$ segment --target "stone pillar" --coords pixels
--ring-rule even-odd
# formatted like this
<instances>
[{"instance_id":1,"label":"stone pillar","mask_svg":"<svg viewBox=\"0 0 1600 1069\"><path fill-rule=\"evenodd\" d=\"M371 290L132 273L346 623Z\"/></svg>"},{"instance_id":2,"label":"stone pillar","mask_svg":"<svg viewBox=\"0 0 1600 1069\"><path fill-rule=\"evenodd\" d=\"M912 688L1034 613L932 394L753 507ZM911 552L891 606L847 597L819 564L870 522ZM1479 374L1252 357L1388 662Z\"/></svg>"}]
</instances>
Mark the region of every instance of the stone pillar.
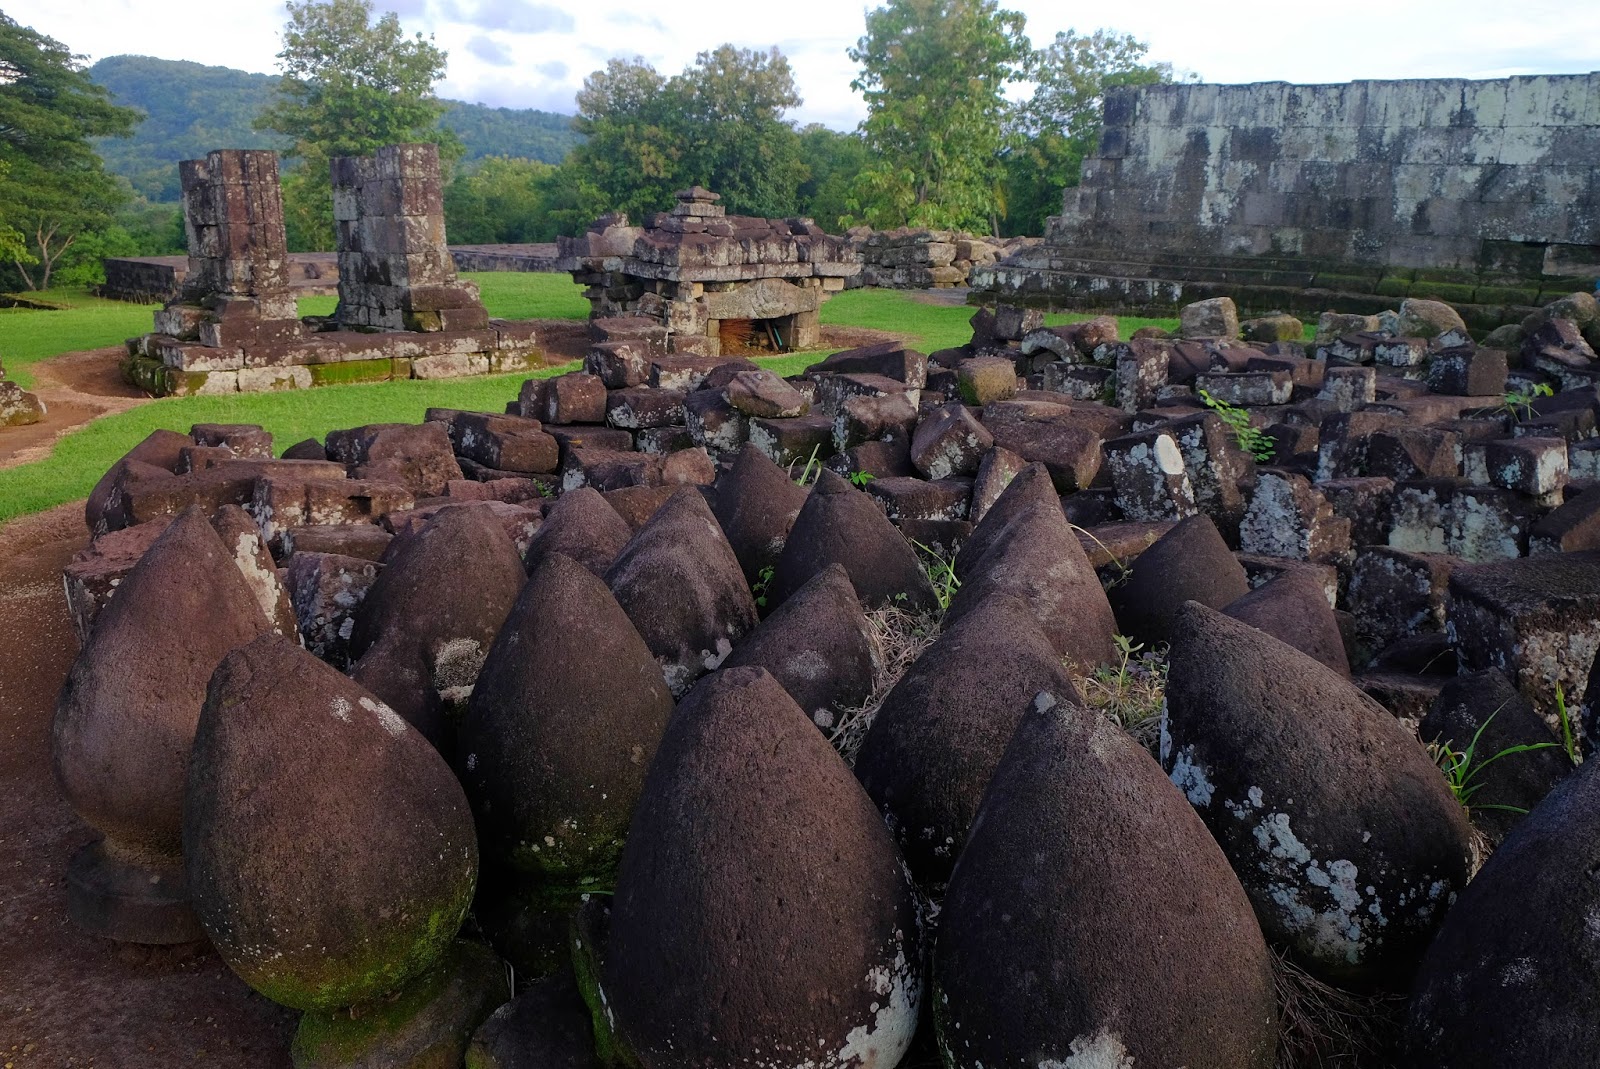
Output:
<instances>
[{"instance_id":1,"label":"stone pillar","mask_svg":"<svg viewBox=\"0 0 1600 1069\"><path fill-rule=\"evenodd\" d=\"M443 197L437 146L430 144L407 144L383 147L373 157L341 157L331 163L340 299L335 318L342 327L364 330L458 331L482 329L489 323L475 284L458 280L447 244L443 212Z\"/></svg>"},{"instance_id":2,"label":"stone pillar","mask_svg":"<svg viewBox=\"0 0 1600 1069\"><path fill-rule=\"evenodd\" d=\"M183 161L179 166L190 266L179 296L155 314L155 333L183 339L195 339L210 347L231 348L248 343L292 337L301 333L295 298L288 284L288 258L276 153L268 150L217 150L202 160Z\"/></svg>"}]
</instances>

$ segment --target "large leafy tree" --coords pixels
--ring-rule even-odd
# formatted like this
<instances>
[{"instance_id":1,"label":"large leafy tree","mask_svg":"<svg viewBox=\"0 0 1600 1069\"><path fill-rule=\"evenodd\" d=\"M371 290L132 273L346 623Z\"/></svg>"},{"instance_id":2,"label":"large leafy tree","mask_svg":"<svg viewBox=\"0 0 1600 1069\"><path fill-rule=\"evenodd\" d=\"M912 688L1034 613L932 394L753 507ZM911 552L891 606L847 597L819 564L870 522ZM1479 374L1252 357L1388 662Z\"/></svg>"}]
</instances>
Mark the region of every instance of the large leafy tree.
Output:
<instances>
[{"instance_id":1,"label":"large leafy tree","mask_svg":"<svg viewBox=\"0 0 1600 1069\"><path fill-rule=\"evenodd\" d=\"M138 120L138 112L113 105L106 91L89 81L81 60L62 43L20 25L0 12L0 250L8 258L15 276L29 289L48 287L58 263L85 235L107 225L127 194L105 171L88 138L127 135Z\"/></svg>"},{"instance_id":2,"label":"large leafy tree","mask_svg":"<svg viewBox=\"0 0 1600 1069\"><path fill-rule=\"evenodd\" d=\"M848 54L861 68L851 87L865 95L869 116L861 126L871 158L852 189L859 219L879 227L909 226L985 228L993 224L1007 105L1005 84L1025 78L1029 47L1023 14L999 8L998 0L890 0L885 6L866 13L866 33Z\"/></svg>"},{"instance_id":3,"label":"large leafy tree","mask_svg":"<svg viewBox=\"0 0 1600 1069\"><path fill-rule=\"evenodd\" d=\"M1034 89L1030 97L1010 111L1003 165L1004 231L1013 234L1042 234L1047 216L1060 213L1063 188L1077 184L1084 159L1095 149L1099 135L1104 92L1112 86L1152 84L1173 80L1171 64L1146 64L1147 45L1131 37L1102 29L1083 36L1070 29L1057 35L1051 44L1032 53L1026 68Z\"/></svg>"},{"instance_id":4,"label":"large leafy tree","mask_svg":"<svg viewBox=\"0 0 1600 1069\"><path fill-rule=\"evenodd\" d=\"M668 79L642 60L614 60L588 77L577 98L576 130L587 137L562 168L571 171L583 192L571 200L628 212L636 218L671 206L674 191L696 183L719 192L730 213L783 216L794 212L798 187L807 174L797 133L782 115L800 102L787 59L775 48L765 52L725 46L699 54L692 66Z\"/></svg>"},{"instance_id":5,"label":"large leafy tree","mask_svg":"<svg viewBox=\"0 0 1600 1069\"><path fill-rule=\"evenodd\" d=\"M281 74L276 101L261 112L256 127L286 135L293 142L287 153L299 159L298 167L285 179L285 213L292 248L332 247L331 197L328 185L328 161L336 156L365 155L388 144L425 141L437 142L447 160L460 155L460 142L451 131L437 125L447 106L435 96L434 86L445 74L447 54L421 33L407 38L393 12L374 19L372 0L288 0L288 18L278 59Z\"/></svg>"}]
</instances>

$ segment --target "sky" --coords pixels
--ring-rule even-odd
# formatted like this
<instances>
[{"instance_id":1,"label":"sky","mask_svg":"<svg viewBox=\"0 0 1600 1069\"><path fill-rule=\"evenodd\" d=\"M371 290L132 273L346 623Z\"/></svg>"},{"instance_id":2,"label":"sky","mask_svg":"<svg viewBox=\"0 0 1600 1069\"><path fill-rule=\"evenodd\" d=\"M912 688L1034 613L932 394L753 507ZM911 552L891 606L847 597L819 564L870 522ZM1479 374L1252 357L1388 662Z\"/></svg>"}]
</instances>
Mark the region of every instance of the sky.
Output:
<instances>
[{"instance_id":1,"label":"sky","mask_svg":"<svg viewBox=\"0 0 1600 1069\"><path fill-rule=\"evenodd\" d=\"M1143 0L1126 4L1081 4L1063 0L1003 0L1002 6L1025 13L1034 44L1047 43L1059 30L1108 28L1149 43L1151 57L1211 82L1339 82L1365 78L1490 77L1537 73L1584 73L1600 69L1600 33L1576 32L1587 4L1565 0L1355 0L1321 6L1260 0L1205 4L1189 0ZM374 0L377 11L395 11L408 31L429 34L449 53L449 69L438 95L470 102L571 113L583 78L612 58L641 57L668 76L684 69L698 53L724 43L763 49L776 45L790 60L803 102L788 118L849 131L865 116L864 102L848 86L856 72L846 53L864 31L865 0L811 0L776 5L768 0L699 0L692 4L642 4L633 0ZM273 73L286 11L279 0L12 0L1 8L14 20L56 38L92 61L112 54L138 54Z\"/></svg>"}]
</instances>

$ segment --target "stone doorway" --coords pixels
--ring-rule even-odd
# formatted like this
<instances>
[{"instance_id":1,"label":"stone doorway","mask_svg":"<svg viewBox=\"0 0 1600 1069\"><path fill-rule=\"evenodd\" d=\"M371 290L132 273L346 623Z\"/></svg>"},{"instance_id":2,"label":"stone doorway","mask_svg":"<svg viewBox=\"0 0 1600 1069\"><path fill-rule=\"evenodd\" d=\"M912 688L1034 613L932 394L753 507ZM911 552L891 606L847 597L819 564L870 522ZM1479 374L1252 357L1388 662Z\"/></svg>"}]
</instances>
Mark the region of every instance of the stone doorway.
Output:
<instances>
[{"instance_id":1,"label":"stone doorway","mask_svg":"<svg viewBox=\"0 0 1600 1069\"><path fill-rule=\"evenodd\" d=\"M719 321L717 331L721 355L767 354L792 351L796 347L797 315L787 315L769 318L724 319Z\"/></svg>"}]
</instances>

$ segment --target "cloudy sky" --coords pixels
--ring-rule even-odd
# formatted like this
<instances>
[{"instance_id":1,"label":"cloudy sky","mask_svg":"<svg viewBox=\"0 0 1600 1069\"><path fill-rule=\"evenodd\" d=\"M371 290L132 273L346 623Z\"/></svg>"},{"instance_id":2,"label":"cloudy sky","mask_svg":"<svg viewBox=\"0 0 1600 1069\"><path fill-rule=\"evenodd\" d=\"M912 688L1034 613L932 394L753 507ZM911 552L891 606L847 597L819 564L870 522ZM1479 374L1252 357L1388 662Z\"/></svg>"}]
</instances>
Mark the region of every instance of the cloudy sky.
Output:
<instances>
[{"instance_id":1,"label":"cloudy sky","mask_svg":"<svg viewBox=\"0 0 1600 1069\"><path fill-rule=\"evenodd\" d=\"M1076 4L1065 0L1010 0L1004 6L1025 12L1034 43L1048 41L1058 30L1109 27L1150 43L1152 56L1214 82L1290 81L1327 82L1364 78L1492 77L1523 73L1580 73L1600 69L1600 34L1578 31L1593 6L1560 0L1350 0L1334 5L1293 5L1274 0L1205 4L1189 0L1144 0L1130 5ZM570 112L584 76L612 58L641 56L666 74L678 72L699 52L727 41L743 47L778 47L790 58L805 103L790 117L849 130L865 115L862 100L848 88L855 71L845 52L863 33L866 0L815 0L778 4L756 0L700 0L691 4L641 4L633 0L375 0L376 9L396 11L406 29L431 34L449 53L449 72L441 96L494 105ZM285 14L280 0L11 0L4 12L94 59L128 52L273 73Z\"/></svg>"}]
</instances>

